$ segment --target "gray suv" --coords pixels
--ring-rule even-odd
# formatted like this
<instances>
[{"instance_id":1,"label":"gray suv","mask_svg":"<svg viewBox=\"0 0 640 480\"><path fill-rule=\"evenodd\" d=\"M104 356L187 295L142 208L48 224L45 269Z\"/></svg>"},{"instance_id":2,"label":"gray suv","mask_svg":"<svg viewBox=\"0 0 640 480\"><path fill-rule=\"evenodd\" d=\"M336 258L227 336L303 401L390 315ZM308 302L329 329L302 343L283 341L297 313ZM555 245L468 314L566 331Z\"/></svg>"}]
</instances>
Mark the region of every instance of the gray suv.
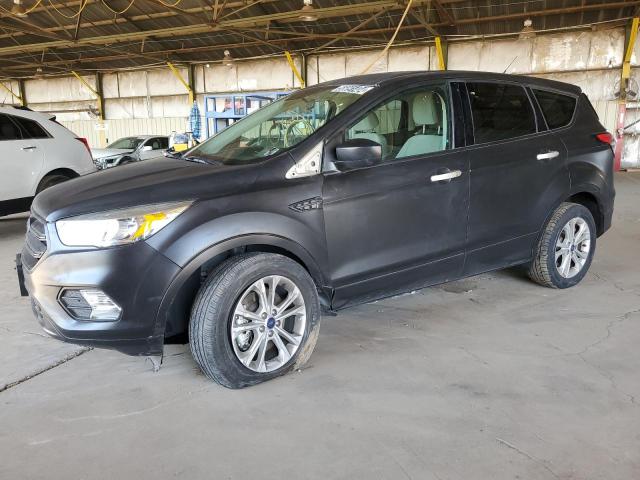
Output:
<instances>
[{"instance_id":1,"label":"gray suv","mask_svg":"<svg viewBox=\"0 0 640 480\"><path fill-rule=\"evenodd\" d=\"M614 202L612 137L604 129L586 96L576 86L542 79L489 73L448 71L377 74L332 81L298 91L255 112L181 156L125 166L48 189L35 198L18 269L38 320L49 334L66 341L116 349L135 355L162 355L164 340L187 334L194 358L208 377L232 389L256 384L301 367L312 353L318 337L321 311L330 314L352 305L496 269L523 264L535 282L554 289L576 286L589 270L598 237L610 228Z\"/></svg>"}]
</instances>

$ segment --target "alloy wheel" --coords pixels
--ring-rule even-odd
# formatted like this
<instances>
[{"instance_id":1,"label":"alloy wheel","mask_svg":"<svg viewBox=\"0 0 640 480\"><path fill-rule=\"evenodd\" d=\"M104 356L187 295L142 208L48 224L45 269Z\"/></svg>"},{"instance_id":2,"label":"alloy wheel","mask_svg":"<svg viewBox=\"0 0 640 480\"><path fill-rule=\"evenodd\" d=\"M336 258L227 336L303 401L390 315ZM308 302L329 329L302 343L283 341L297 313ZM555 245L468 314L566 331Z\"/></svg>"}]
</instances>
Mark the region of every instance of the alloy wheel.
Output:
<instances>
[{"instance_id":1,"label":"alloy wheel","mask_svg":"<svg viewBox=\"0 0 640 480\"><path fill-rule=\"evenodd\" d=\"M558 273L565 278L572 278L581 271L588 259L591 247L591 235L589 227L586 221L580 217L575 217L568 221L561 230L556 241L555 252L555 262Z\"/></svg>"},{"instance_id":2,"label":"alloy wheel","mask_svg":"<svg viewBox=\"0 0 640 480\"><path fill-rule=\"evenodd\" d=\"M307 318L305 301L298 287L288 278L278 275L271 275L262 278L250 285L240 296L235 308L230 326L230 334L234 352L238 360L246 367L253 371L263 373L277 370L289 362L301 345L305 331Z\"/></svg>"}]
</instances>

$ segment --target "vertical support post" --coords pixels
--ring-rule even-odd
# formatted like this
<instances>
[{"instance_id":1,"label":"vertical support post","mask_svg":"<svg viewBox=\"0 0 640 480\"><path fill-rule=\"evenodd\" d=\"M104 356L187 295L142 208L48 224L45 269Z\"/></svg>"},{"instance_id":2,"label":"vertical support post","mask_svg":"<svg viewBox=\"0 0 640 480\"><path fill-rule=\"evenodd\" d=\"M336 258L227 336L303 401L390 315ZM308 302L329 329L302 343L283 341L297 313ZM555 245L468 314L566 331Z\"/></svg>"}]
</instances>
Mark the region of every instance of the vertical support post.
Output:
<instances>
[{"instance_id":1,"label":"vertical support post","mask_svg":"<svg viewBox=\"0 0 640 480\"><path fill-rule=\"evenodd\" d=\"M99 114L99 137L100 147L103 148L107 145L108 141L106 132L105 128L105 113L102 77L102 73L96 72L96 97Z\"/></svg>"},{"instance_id":2,"label":"vertical support post","mask_svg":"<svg viewBox=\"0 0 640 480\"><path fill-rule=\"evenodd\" d=\"M307 56L303 53L301 53L301 74L303 81L303 83L306 87L308 76Z\"/></svg>"},{"instance_id":3,"label":"vertical support post","mask_svg":"<svg viewBox=\"0 0 640 480\"><path fill-rule=\"evenodd\" d=\"M290 67L293 73L298 80L301 86L301 88L305 88L306 84L305 85L305 80L299 72L289 51L285 51L285 56Z\"/></svg>"},{"instance_id":4,"label":"vertical support post","mask_svg":"<svg viewBox=\"0 0 640 480\"><path fill-rule=\"evenodd\" d=\"M437 55L438 63L439 70L446 70L446 65L447 49L446 43L445 41L444 46L440 36L435 36L435 46Z\"/></svg>"},{"instance_id":5,"label":"vertical support post","mask_svg":"<svg viewBox=\"0 0 640 480\"><path fill-rule=\"evenodd\" d=\"M26 95L25 84L23 79L19 79L21 80L18 80L19 93L21 100L21 105L25 107L27 106L27 99Z\"/></svg>"},{"instance_id":6,"label":"vertical support post","mask_svg":"<svg viewBox=\"0 0 640 480\"><path fill-rule=\"evenodd\" d=\"M188 92L189 98L189 102L190 108L193 104L194 100L194 91L190 83L191 80L187 81L184 79L179 71L171 62L167 62L167 65L170 69L174 75L182 84ZM191 70L191 65L188 69L189 77Z\"/></svg>"},{"instance_id":7,"label":"vertical support post","mask_svg":"<svg viewBox=\"0 0 640 480\"><path fill-rule=\"evenodd\" d=\"M104 102L102 94L102 87L101 82L102 78L100 73L96 73L95 77L96 83L96 88L92 87L86 80L75 71L70 71L89 91L93 93L96 99L98 110L98 124L97 128L99 132L100 142L100 146L101 148L105 146L106 142L104 130L105 126L104 121Z\"/></svg>"},{"instance_id":8,"label":"vertical support post","mask_svg":"<svg viewBox=\"0 0 640 480\"><path fill-rule=\"evenodd\" d=\"M620 85L620 90L618 93L618 106L616 122L616 130L615 135L616 139L616 143L614 155L614 171L620 170L624 144L624 129L626 117L626 108L627 94L631 72L631 59L637 38L638 30L640 23L640 18L636 17L632 20L630 29L627 33L626 38L625 53L622 66Z\"/></svg>"},{"instance_id":9,"label":"vertical support post","mask_svg":"<svg viewBox=\"0 0 640 480\"><path fill-rule=\"evenodd\" d=\"M195 100L196 89L195 86L195 67L193 64L189 64L188 67L188 77L187 79L189 87L190 101L192 105Z\"/></svg>"}]
</instances>

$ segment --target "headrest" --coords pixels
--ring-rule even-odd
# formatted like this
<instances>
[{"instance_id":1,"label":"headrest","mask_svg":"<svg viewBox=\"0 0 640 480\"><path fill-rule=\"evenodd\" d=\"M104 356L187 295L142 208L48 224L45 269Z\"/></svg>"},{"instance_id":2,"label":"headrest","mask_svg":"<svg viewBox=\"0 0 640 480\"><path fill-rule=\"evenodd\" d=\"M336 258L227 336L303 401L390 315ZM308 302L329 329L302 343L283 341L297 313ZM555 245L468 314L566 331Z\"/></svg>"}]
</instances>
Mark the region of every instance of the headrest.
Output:
<instances>
[{"instance_id":1,"label":"headrest","mask_svg":"<svg viewBox=\"0 0 640 480\"><path fill-rule=\"evenodd\" d=\"M431 125L435 125L439 123L435 98L435 92L424 92L416 95L413 100L413 119L416 126Z\"/></svg>"},{"instance_id":2,"label":"headrest","mask_svg":"<svg viewBox=\"0 0 640 480\"><path fill-rule=\"evenodd\" d=\"M376 115L372 112L371 112L352 128L354 132L370 132L375 130L379 124L379 121Z\"/></svg>"}]
</instances>

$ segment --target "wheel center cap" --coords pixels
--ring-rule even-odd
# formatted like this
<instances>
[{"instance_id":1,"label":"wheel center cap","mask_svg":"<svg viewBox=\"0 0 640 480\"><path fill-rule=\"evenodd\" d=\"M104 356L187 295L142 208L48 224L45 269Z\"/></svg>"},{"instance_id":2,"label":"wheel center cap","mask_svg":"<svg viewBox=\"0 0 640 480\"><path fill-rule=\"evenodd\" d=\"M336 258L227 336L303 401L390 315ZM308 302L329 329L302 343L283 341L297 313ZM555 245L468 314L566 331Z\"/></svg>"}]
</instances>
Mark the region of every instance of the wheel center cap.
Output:
<instances>
[{"instance_id":1,"label":"wheel center cap","mask_svg":"<svg viewBox=\"0 0 640 480\"><path fill-rule=\"evenodd\" d=\"M272 329L275 325L275 320L273 317L269 317L271 318L268 318L266 324L267 328Z\"/></svg>"}]
</instances>

